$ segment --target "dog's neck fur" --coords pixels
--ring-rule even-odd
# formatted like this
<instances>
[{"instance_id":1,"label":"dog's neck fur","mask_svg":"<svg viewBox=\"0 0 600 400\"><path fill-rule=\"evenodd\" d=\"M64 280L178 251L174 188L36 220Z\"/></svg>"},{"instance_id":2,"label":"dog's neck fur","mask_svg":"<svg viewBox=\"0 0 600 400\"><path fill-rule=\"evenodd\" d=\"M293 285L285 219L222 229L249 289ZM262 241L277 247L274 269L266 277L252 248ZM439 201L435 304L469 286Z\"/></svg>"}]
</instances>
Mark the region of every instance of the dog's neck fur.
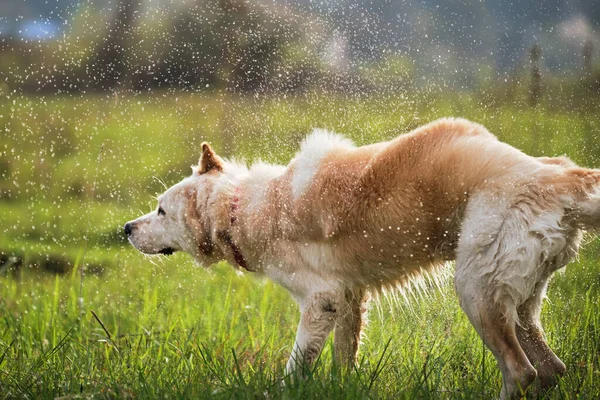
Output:
<instances>
[{"instance_id":1,"label":"dog's neck fur","mask_svg":"<svg viewBox=\"0 0 600 400\"><path fill-rule=\"evenodd\" d=\"M213 241L217 244L224 259L249 271L258 272L262 270L262 261L269 247L266 237L278 237L279 223L282 216L277 214L278 204L266 200L278 185L278 181L285 172L286 167L263 164L255 165L249 169L234 163L227 162L223 172L215 181L212 191L207 202L212 203L210 220L216 222L211 228Z\"/></svg>"}]
</instances>

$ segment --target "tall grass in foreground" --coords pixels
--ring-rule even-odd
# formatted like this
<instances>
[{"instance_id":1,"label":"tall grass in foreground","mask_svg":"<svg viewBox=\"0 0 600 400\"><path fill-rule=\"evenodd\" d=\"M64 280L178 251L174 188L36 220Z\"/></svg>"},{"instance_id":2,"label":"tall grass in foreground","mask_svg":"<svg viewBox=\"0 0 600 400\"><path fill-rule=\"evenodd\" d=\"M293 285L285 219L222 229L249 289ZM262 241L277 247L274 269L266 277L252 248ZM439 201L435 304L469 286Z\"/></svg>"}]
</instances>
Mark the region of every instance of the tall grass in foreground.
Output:
<instances>
[{"instance_id":1,"label":"tall grass in foreground","mask_svg":"<svg viewBox=\"0 0 600 400\"><path fill-rule=\"evenodd\" d=\"M293 341L298 313L289 296L269 282L238 274L224 264L210 271L193 267L183 254L153 265L128 251L122 251L123 268L108 271L101 277L87 277L85 295L87 310L83 316L78 312L78 277L41 276L35 272L22 270L20 280L4 278L0 294L0 383L3 396L9 398L52 398L82 394L86 397L254 398L258 397L313 398L326 396L336 398L495 398L500 388L500 377L492 356L483 346L458 306L451 284L406 304L382 301L373 305L366 339L361 349L360 365L355 373L346 376L331 361L332 345L329 341L321 358L306 380L281 383L284 365ZM553 280L543 317L550 344L569 367L569 372L547 398L596 398L600 393L600 320L597 301L600 290L600 275L593 259L599 255L596 245L577 263Z\"/></svg>"},{"instance_id":2,"label":"tall grass in foreground","mask_svg":"<svg viewBox=\"0 0 600 400\"><path fill-rule=\"evenodd\" d=\"M476 98L461 95L451 99L341 99L310 97L287 100L238 99L227 115L234 117L228 126L235 134L235 143L224 143L218 127L225 106L208 97L178 95L174 97L124 98L118 105L110 98L51 99L22 98L0 104L0 125L6 134L0 137L0 256L18 258L24 263L18 271L0 264L0 397L5 398L344 398L495 398L500 390L500 375L491 354L486 350L458 306L451 283L405 302L383 299L371 307L370 319L356 371L347 375L333 363L331 340L305 380L286 380L283 370L293 342L299 314L290 297L282 289L251 274L239 274L224 263L210 270L195 267L186 255L146 257L130 249L119 233L124 222L156 205L152 195L188 174L202 140L211 140L217 150L229 147L232 155L286 164L304 135L316 125L346 133L359 144L388 139L438 117L452 115L467 117L482 123L502 139L534 155L568 155L583 166L600 166L600 115L592 109L530 110L519 106L483 107ZM600 241L589 239L580 259L552 280L542 317L550 345L568 366L568 373L546 397L551 399L600 398L600 265ZM72 265L80 265L87 220L92 221L86 263L91 271L84 279L84 313L78 305L79 279ZM53 275L37 270L52 261L66 267L67 274ZM92 176L98 172L98 190L90 205ZM99 172L94 170L100 145L106 145Z\"/></svg>"}]
</instances>

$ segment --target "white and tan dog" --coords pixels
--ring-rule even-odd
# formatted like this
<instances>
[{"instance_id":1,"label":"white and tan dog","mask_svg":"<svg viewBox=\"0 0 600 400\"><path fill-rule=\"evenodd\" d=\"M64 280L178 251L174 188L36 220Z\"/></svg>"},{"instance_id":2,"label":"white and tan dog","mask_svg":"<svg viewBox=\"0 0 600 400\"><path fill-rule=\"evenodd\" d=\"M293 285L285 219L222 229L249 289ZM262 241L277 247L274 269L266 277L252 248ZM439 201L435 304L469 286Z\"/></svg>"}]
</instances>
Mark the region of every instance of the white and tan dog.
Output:
<instances>
[{"instance_id":1,"label":"white and tan dog","mask_svg":"<svg viewBox=\"0 0 600 400\"><path fill-rule=\"evenodd\" d=\"M300 151L288 166L255 165L250 168L223 160L204 142L199 163L190 176L161 194L157 210L124 225L131 244L148 255L183 250L205 265L224 260L249 271L264 274L287 289L300 306L301 316L294 347L287 366L289 372L302 363L309 363L317 357L329 333L335 327L334 349L344 362L353 363L356 359L368 294L399 287L423 273L434 273L448 261L456 260L455 285L463 310L498 362L503 378L502 398L515 398L538 378L542 387L550 387L565 370L565 366L546 344L540 322L541 303L551 274L575 257L584 230L600 227L600 171L580 168L565 158L533 158L502 142L478 124L459 119L441 119L388 142L357 147L339 135L317 130L303 142Z\"/></svg>"}]
</instances>

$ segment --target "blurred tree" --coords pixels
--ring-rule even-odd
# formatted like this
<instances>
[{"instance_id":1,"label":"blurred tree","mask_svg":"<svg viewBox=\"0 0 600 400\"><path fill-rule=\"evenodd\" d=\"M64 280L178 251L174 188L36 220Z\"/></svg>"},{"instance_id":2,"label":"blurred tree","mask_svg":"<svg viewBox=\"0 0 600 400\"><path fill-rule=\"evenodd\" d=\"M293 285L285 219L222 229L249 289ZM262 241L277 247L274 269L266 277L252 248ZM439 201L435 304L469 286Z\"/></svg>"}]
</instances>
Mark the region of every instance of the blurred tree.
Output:
<instances>
[{"instance_id":1,"label":"blurred tree","mask_svg":"<svg viewBox=\"0 0 600 400\"><path fill-rule=\"evenodd\" d=\"M536 42L531 48L529 54L530 54L531 72L531 77L529 97L529 103L532 107L536 107L540 99L541 95L541 83L542 77L541 70L539 65L539 61L541 54L541 47Z\"/></svg>"},{"instance_id":2,"label":"blurred tree","mask_svg":"<svg viewBox=\"0 0 600 400\"><path fill-rule=\"evenodd\" d=\"M133 82L136 89L158 86L204 89L208 87L221 87L230 92L264 91L273 88L275 74L284 56L283 48L302 41L306 49L314 47L307 44L298 22L288 16L265 7L240 0L199 0L166 16L164 11L155 16L152 12L142 18L135 30L133 42L140 45L131 49L134 68Z\"/></svg>"},{"instance_id":3,"label":"blurred tree","mask_svg":"<svg viewBox=\"0 0 600 400\"><path fill-rule=\"evenodd\" d=\"M113 89L119 86L123 86L130 68L126 60L128 43L130 43L135 14L138 3L134 0L119 0L117 7L116 14L107 32L105 37L99 45L99 48L89 61L88 70L88 74L90 80L89 85L94 88L105 90Z\"/></svg>"}]
</instances>

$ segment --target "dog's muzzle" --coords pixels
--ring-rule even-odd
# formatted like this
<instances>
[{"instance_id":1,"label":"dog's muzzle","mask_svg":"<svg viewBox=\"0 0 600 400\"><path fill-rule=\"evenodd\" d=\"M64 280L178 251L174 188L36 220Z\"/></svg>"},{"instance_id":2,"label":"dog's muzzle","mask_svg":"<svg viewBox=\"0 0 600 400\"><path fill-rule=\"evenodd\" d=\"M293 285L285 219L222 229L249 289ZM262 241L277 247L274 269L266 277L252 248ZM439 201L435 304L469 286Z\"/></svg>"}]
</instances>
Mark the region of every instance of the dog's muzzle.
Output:
<instances>
[{"instance_id":1,"label":"dog's muzzle","mask_svg":"<svg viewBox=\"0 0 600 400\"><path fill-rule=\"evenodd\" d=\"M137 229L137 225L133 222L129 222L124 225L123 230L129 241L134 247L143 253L148 254L156 254L171 255L177 250L171 247L166 247L159 250L155 247L150 249L146 248L146 246L139 247L133 239L133 232Z\"/></svg>"}]
</instances>

